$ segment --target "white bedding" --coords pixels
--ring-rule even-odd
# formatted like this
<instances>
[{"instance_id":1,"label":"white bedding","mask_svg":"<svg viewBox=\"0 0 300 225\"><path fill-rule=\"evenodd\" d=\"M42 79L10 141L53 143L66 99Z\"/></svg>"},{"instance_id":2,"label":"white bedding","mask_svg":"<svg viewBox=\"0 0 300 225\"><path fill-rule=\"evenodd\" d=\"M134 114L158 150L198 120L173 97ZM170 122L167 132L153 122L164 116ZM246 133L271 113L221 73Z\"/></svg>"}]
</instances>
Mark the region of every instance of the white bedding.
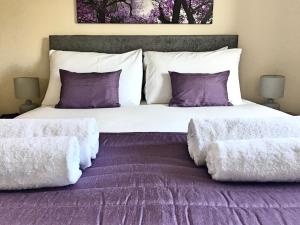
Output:
<instances>
[{"instance_id":1,"label":"white bedding","mask_svg":"<svg viewBox=\"0 0 300 225\"><path fill-rule=\"evenodd\" d=\"M188 124L191 118L216 118L221 117L225 118L236 117L260 117L283 116L288 116L285 113L247 101L243 101L243 104L237 106L225 107L208 107L188 108L170 107L166 105L160 104L133 106L129 106L117 108L91 109L58 109L51 107L41 107L21 115L17 118L79 118L92 117L96 118L100 132L187 132L188 128Z\"/></svg>"}]
</instances>

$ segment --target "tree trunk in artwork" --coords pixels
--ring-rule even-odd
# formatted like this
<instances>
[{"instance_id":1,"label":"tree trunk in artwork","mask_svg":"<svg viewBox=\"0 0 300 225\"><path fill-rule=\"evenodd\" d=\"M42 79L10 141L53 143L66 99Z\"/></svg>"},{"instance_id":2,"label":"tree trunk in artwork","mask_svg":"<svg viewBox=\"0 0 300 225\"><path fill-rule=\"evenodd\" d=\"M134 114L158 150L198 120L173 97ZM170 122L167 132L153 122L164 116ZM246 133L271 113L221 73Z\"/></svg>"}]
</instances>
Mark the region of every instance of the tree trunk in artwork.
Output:
<instances>
[{"instance_id":1,"label":"tree trunk in artwork","mask_svg":"<svg viewBox=\"0 0 300 225\"><path fill-rule=\"evenodd\" d=\"M207 13L203 19L202 18L201 24L205 24L212 18L213 10L213 6L211 6L207 12Z\"/></svg>"},{"instance_id":2,"label":"tree trunk in artwork","mask_svg":"<svg viewBox=\"0 0 300 225\"><path fill-rule=\"evenodd\" d=\"M182 5L185 12L187 16L188 23L191 24L195 24L196 22L191 11L190 10L190 9L186 1L187 0L182 0Z\"/></svg>"},{"instance_id":3,"label":"tree trunk in artwork","mask_svg":"<svg viewBox=\"0 0 300 225\"><path fill-rule=\"evenodd\" d=\"M182 1L183 0L174 0L173 12L172 19L172 23L176 23L175 24L179 23L180 12Z\"/></svg>"},{"instance_id":4,"label":"tree trunk in artwork","mask_svg":"<svg viewBox=\"0 0 300 225\"><path fill-rule=\"evenodd\" d=\"M154 7L151 0L131 0L132 10L132 15L135 16L146 18L151 14L151 12L154 8Z\"/></svg>"},{"instance_id":5,"label":"tree trunk in artwork","mask_svg":"<svg viewBox=\"0 0 300 225\"><path fill-rule=\"evenodd\" d=\"M102 0L99 8L98 6L96 10L97 14L97 18L99 23L105 23L107 9L106 8L107 2L108 4L108 0Z\"/></svg>"},{"instance_id":6,"label":"tree trunk in artwork","mask_svg":"<svg viewBox=\"0 0 300 225\"><path fill-rule=\"evenodd\" d=\"M180 15L181 6L182 6L187 16L188 23L191 24L195 24L196 22L190 9L190 8L187 3L186 0L174 0L173 13L172 19L172 23L179 23Z\"/></svg>"},{"instance_id":7,"label":"tree trunk in artwork","mask_svg":"<svg viewBox=\"0 0 300 225\"><path fill-rule=\"evenodd\" d=\"M159 10L160 14L158 18L159 18L159 19L163 24L167 24L171 23L171 21L165 17L163 9L159 4Z\"/></svg>"}]
</instances>

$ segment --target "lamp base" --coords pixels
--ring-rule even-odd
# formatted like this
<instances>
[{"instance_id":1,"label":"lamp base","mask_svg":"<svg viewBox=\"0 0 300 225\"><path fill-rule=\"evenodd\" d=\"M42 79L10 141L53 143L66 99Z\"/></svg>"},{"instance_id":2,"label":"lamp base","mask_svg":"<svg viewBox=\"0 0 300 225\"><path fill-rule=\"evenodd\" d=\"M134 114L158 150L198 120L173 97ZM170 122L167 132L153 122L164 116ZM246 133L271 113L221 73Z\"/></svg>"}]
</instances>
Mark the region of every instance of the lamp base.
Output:
<instances>
[{"instance_id":1,"label":"lamp base","mask_svg":"<svg viewBox=\"0 0 300 225\"><path fill-rule=\"evenodd\" d=\"M19 111L21 115L22 114L32 110L38 107L38 105L34 103L30 100L26 100L26 102L19 107Z\"/></svg>"},{"instance_id":2,"label":"lamp base","mask_svg":"<svg viewBox=\"0 0 300 225\"><path fill-rule=\"evenodd\" d=\"M274 99L266 99L268 100L264 103L263 104L264 106L278 110L280 110L280 104L275 102Z\"/></svg>"}]
</instances>

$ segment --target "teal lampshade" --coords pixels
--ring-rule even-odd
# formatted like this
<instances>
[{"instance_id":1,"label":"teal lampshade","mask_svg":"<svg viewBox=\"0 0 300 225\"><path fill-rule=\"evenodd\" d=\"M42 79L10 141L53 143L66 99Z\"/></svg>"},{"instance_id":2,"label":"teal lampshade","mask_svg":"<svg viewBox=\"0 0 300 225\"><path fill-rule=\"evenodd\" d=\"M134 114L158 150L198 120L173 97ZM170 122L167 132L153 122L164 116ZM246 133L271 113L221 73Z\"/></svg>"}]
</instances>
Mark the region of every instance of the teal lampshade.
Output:
<instances>
[{"instance_id":1,"label":"teal lampshade","mask_svg":"<svg viewBox=\"0 0 300 225\"><path fill-rule=\"evenodd\" d=\"M33 99L38 98L40 97L40 93L39 80L37 77L18 77L14 79L15 97L18 99Z\"/></svg>"}]
</instances>

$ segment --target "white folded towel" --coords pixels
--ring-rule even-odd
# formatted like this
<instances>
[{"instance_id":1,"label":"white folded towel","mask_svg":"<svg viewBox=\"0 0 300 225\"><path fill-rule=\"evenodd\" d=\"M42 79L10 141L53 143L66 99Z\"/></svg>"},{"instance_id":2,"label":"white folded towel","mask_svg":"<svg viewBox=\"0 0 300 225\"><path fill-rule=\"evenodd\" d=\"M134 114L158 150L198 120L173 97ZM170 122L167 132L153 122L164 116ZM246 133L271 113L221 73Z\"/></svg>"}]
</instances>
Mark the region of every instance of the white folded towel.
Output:
<instances>
[{"instance_id":1,"label":"white folded towel","mask_svg":"<svg viewBox=\"0 0 300 225\"><path fill-rule=\"evenodd\" d=\"M76 137L42 137L37 138L0 138L0 190L15 190L36 188L49 187L64 186L76 183L80 177L82 173L79 168L80 158L80 149L78 141Z\"/></svg>"},{"instance_id":2,"label":"white folded towel","mask_svg":"<svg viewBox=\"0 0 300 225\"><path fill-rule=\"evenodd\" d=\"M207 152L207 147L212 143L216 141L223 140L254 139L259 138L269 138L292 137L300 137L300 117L274 117L272 118L225 118L206 119L200 120L192 119L189 124L187 137L188 145L188 149L191 157L193 158L196 165L204 165Z\"/></svg>"},{"instance_id":3,"label":"white folded towel","mask_svg":"<svg viewBox=\"0 0 300 225\"><path fill-rule=\"evenodd\" d=\"M253 181L262 182L291 182L300 181L300 138L282 138L280 139L260 139L240 140L218 141L210 145L206 161L209 173L211 174L213 179L220 181L245 181L249 182Z\"/></svg>"},{"instance_id":4,"label":"white folded towel","mask_svg":"<svg viewBox=\"0 0 300 225\"><path fill-rule=\"evenodd\" d=\"M78 119L16 119L12 120L8 119L0 120L0 138L15 138L38 137L45 137L68 136L77 136L80 146L80 164L82 169L84 169L91 166L91 157L92 159L96 158L96 154L98 153L99 143L99 132L96 120L92 118L82 118Z\"/></svg>"}]
</instances>

